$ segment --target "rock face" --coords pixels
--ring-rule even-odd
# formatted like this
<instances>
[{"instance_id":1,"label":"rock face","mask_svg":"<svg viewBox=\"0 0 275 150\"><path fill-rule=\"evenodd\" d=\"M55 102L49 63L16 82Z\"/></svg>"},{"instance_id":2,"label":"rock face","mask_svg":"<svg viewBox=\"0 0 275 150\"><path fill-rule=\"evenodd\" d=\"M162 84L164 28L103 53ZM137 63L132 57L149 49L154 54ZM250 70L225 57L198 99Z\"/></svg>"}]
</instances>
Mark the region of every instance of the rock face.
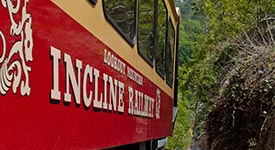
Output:
<instances>
[{"instance_id":1,"label":"rock face","mask_svg":"<svg viewBox=\"0 0 275 150\"><path fill-rule=\"evenodd\" d=\"M205 124L205 133L203 136L201 144L202 149L207 150L266 150L275 149L275 73L275 53L269 47L262 47L258 49L256 54L247 57L245 61L231 72L230 71L226 84L222 88L219 96L216 100L207 117Z\"/></svg>"}]
</instances>

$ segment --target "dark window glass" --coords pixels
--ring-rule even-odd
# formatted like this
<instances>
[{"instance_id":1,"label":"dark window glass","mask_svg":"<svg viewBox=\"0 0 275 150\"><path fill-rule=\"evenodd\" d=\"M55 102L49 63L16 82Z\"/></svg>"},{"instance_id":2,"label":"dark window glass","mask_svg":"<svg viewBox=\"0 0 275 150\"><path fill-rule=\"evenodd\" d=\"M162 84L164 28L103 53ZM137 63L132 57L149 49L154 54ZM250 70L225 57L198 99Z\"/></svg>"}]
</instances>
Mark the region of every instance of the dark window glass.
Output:
<instances>
[{"instance_id":1,"label":"dark window glass","mask_svg":"<svg viewBox=\"0 0 275 150\"><path fill-rule=\"evenodd\" d=\"M167 15L167 11L164 3L163 0L158 0L158 15L157 38L156 58L156 68L158 73L163 77L164 77L165 73L165 45L166 47L165 41L166 29Z\"/></svg>"},{"instance_id":2,"label":"dark window glass","mask_svg":"<svg viewBox=\"0 0 275 150\"><path fill-rule=\"evenodd\" d=\"M103 1L104 11L107 18L116 29L133 45L135 40L136 29L135 16L135 10L136 4L135 0L105 0Z\"/></svg>"},{"instance_id":3,"label":"dark window glass","mask_svg":"<svg viewBox=\"0 0 275 150\"><path fill-rule=\"evenodd\" d=\"M172 86L173 82L173 77L174 67L173 63L174 65L174 49L175 33L171 20L169 20L168 30L168 34L167 41L168 39L167 45L168 43L167 50L167 72L166 77L168 85Z\"/></svg>"},{"instance_id":4,"label":"dark window glass","mask_svg":"<svg viewBox=\"0 0 275 150\"><path fill-rule=\"evenodd\" d=\"M154 0L139 0L139 11L138 16L139 14L138 29L138 48L139 52L151 65L153 64L154 52L154 3L155 5Z\"/></svg>"}]
</instances>

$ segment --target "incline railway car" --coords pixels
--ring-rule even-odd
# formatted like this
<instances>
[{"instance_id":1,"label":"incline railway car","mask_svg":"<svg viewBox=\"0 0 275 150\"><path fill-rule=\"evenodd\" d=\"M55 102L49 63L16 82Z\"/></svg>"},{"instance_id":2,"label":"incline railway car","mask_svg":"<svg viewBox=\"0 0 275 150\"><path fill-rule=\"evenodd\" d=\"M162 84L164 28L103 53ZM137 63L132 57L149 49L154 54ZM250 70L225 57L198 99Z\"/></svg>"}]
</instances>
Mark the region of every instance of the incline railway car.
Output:
<instances>
[{"instance_id":1,"label":"incline railway car","mask_svg":"<svg viewBox=\"0 0 275 150\"><path fill-rule=\"evenodd\" d=\"M176 9L172 0L2 0L0 6L0 94L0 150L51 150L126 149L154 149L158 147L158 140L170 136L172 132L177 102L176 92L177 80L177 42L179 18L179 13Z\"/></svg>"}]
</instances>

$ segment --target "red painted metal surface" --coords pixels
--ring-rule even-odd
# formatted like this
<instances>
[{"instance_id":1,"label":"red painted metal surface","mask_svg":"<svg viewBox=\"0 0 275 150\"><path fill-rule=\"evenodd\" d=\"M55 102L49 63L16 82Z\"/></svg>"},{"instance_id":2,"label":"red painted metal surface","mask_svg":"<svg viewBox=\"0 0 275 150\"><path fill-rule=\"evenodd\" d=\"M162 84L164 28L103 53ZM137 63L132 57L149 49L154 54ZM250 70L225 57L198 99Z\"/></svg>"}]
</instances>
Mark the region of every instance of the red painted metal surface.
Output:
<instances>
[{"instance_id":1,"label":"red painted metal surface","mask_svg":"<svg viewBox=\"0 0 275 150\"><path fill-rule=\"evenodd\" d=\"M0 42L0 111L0 149L37 149L41 150L56 149L92 149L105 148L144 141L170 135L172 131L172 98L163 92L140 72L136 71L134 66L130 65L100 40L87 31L55 5L48 0L20 0L20 4L15 1L7 0L0 3L0 29L2 42ZM125 64L125 74L104 62L104 58L108 52ZM79 92L74 92L72 77L67 80L66 76L70 62L79 88ZM131 80L127 75L129 67L142 77L142 83ZM96 78L98 81L98 105L94 106ZM135 106L135 98L136 90L144 95ZM111 90L116 95L116 106L110 100ZM65 94L68 85L72 100L65 99ZM133 111L129 111L129 100L132 95L133 101ZM84 104L84 97L93 97ZM105 96L108 107L103 106ZM97 79L94 74L97 70L99 74ZM60 94L52 94L57 89ZM150 104L146 98L155 102ZM82 64L76 67L76 61ZM60 53L53 56L54 51ZM135 109L140 110L141 113L135 112ZM101 107L99 105L102 94ZM15 9L18 4L19 10ZM76 97L80 98L78 103ZM158 114L158 107L161 112ZM160 107L157 106L160 101ZM114 87L113 91L110 86Z\"/></svg>"}]
</instances>

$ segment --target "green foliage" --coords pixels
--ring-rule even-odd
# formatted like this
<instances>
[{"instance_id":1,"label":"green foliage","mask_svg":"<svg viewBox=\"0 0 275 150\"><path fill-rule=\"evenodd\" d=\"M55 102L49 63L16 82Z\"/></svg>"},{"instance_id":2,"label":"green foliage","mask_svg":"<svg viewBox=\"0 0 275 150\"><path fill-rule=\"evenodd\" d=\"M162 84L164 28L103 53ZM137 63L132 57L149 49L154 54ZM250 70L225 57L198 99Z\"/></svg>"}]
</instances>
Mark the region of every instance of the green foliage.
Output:
<instances>
[{"instance_id":1,"label":"green foliage","mask_svg":"<svg viewBox=\"0 0 275 150\"><path fill-rule=\"evenodd\" d=\"M257 23L267 14L275 14L275 0L259 0L255 1L249 0L183 0L185 1L176 0L176 5L180 7L182 16L179 35L180 39L179 44L180 70L179 68L179 91L181 95L179 101L179 108L180 108L173 138L169 139L168 149L170 149L191 147L187 144L192 144L196 145L196 141L199 137L202 131L202 125L209 111L209 107L213 104L214 100L219 94L220 86L226 75L232 68L235 64L234 59L238 54L238 50L235 45L231 45L231 41L249 36L243 33L250 33ZM184 138L179 138L180 136L184 136Z\"/></svg>"},{"instance_id":2,"label":"green foliage","mask_svg":"<svg viewBox=\"0 0 275 150\"><path fill-rule=\"evenodd\" d=\"M175 128L174 130L173 137L169 138L169 140L166 146L167 149L172 149L170 150L179 149L187 149L192 142L191 140L192 138L192 119L189 115L188 105L185 100L184 102L182 99L182 94L179 94L179 99L181 99L178 104L179 105L178 108L177 120L175 124Z\"/></svg>"},{"instance_id":3,"label":"green foliage","mask_svg":"<svg viewBox=\"0 0 275 150\"><path fill-rule=\"evenodd\" d=\"M259 28L260 31L263 27L260 23L265 16L274 15L275 2L271 0L262 1L240 0L199 0L199 2L195 2L192 4L197 14L202 14L207 17L205 21L206 29L206 33L200 36L201 40L196 47L192 47L193 57L192 61L184 64L183 66L185 70L182 80L182 90L191 90L193 94L190 96L196 103L194 113L195 111L194 132L194 144L196 144L196 135L195 133L196 129L200 129L200 123L205 120L204 116L208 113L209 110L200 108L200 106L204 106L201 108L206 108L212 104L212 100L215 100L219 96L220 84L225 79L226 75L234 66L238 66L236 63L241 61L234 62L237 58L236 56L240 57L240 52L246 45L251 44L251 40L247 40L245 44L243 40L250 37L258 39L261 33L255 35L255 29ZM243 45L241 46L235 42L239 40ZM236 97L241 95L232 93ZM196 113L198 113L198 118L196 118ZM256 51L252 47L252 51ZM216 116L212 116L214 120ZM220 140L219 136L216 140ZM226 113L222 116L228 115Z\"/></svg>"},{"instance_id":4,"label":"green foliage","mask_svg":"<svg viewBox=\"0 0 275 150\"><path fill-rule=\"evenodd\" d=\"M193 4L197 11L197 13L204 14L207 18L208 35L207 40L210 42L214 43L214 45L219 45L217 44L232 38L234 38L242 36L244 32L249 31L254 27L256 23L260 21L267 13L275 13L275 1L273 0L256 1L248 0L199 0L199 2Z\"/></svg>"},{"instance_id":5,"label":"green foliage","mask_svg":"<svg viewBox=\"0 0 275 150\"><path fill-rule=\"evenodd\" d=\"M205 28L203 24L200 20L196 20L189 18L184 18L181 20L180 29L180 36L179 43L180 43L179 47L179 51L180 65L181 65L184 63L189 61L192 57L193 47L200 44L201 40L201 36L203 32L204 34Z\"/></svg>"},{"instance_id":6,"label":"green foliage","mask_svg":"<svg viewBox=\"0 0 275 150\"><path fill-rule=\"evenodd\" d=\"M202 15L194 15L194 12L191 8L191 3L195 0L188 0L183 2L176 3L178 7L180 7L182 15L182 20L181 20L179 36L180 37L179 44L179 55L180 59L179 78L179 109L176 123L173 135L173 137L169 139L168 144L166 148L171 149L185 149L189 148L193 141L193 128L196 127L200 132L201 128L202 121L207 111L208 107L213 103L209 100L212 95L211 90L217 85L216 78L216 74L213 70L214 64L207 62L215 60L212 55L205 50L202 45L205 43L205 24ZM198 120L194 119L197 118ZM193 125L197 124L196 126Z\"/></svg>"}]
</instances>

